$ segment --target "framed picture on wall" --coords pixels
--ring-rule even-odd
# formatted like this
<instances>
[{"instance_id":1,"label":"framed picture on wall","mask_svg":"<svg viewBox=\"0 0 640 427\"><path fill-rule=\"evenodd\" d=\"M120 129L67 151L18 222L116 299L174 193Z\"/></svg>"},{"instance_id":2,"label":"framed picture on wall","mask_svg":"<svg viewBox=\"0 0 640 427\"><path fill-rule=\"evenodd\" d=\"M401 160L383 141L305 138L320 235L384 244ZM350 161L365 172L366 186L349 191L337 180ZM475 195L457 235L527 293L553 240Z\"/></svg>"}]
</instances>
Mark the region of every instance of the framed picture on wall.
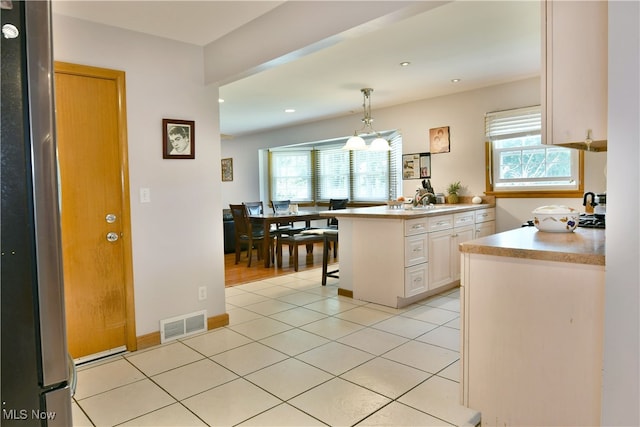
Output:
<instances>
[{"instance_id":1,"label":"framed picture on wall","mask_svg":"<svg viewBox=\"0 0 640 427\"><path fill-rule=\"evenodd\" d=\"M402 156L403 178L404 180L413 179L431 178L431 168L430 153L417 153L413 154L407 154Z\"/></svg>"},{"instance_id":2,"label":"framed picture on wall","mask_svg":"<svg viewBox=\"0 0 640 427\"><path fill-rule=\"evenodd\" d=\"M163 139L162 146L164 159L195 159L195 121L171 119L162 119L163 133Z\"/></svg>"},{"instance_id":3,"label":"framed picture on wall","mask_svg":"<svg viewBox=\"0 0 640 427\"><path fill-rule=\"evenodd\" d=\"M430 144L430 151L432 154L441 153L445 153L450 152L450 139L449 126L434 128L429 130Z\"/></svg>"},{"instance_id":4,"label":"framed picture on wall","mask_svg":"<svg viewBox=\"0 0 640 427\"><path fill-rule=\"evenodd\" d=\"M228 181L233 181L233 159L231 158L223 158L221 160L222 180L223 182Z\"/></svg>"}]
</instances>

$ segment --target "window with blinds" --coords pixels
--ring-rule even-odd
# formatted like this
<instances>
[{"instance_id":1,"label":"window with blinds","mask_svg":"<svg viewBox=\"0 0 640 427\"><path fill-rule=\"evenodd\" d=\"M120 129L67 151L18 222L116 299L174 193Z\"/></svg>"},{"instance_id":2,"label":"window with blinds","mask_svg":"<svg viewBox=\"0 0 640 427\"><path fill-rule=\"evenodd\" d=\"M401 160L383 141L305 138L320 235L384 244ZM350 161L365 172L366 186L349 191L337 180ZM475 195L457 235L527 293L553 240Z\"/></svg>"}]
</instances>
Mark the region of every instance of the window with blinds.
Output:
<instances>
[{"instance_id":1,"label":"window with blinds","mask_svg":"<svg viewBox=\"0 0 640 427\"><path fill-rule=\"evenodd\" d=\"M490 142L490 151L489 180L493 191L512 191L577 190L579 183L579 156L577 151L566 148L541 144L541 113L540 106L523 108L487 113L485 117L485 127L486 135Z\"/></svg>"},{"instance_id":2,"label":"window with blinds","mask_svg":"<svg viewBox=\"0 0 640 427\"><path fill-rule=\"evenodd\" d=\"M270 178L271 200L292 200L300 202L311 202L313 199L312 150L287 150L270 152Z\"/></svg>"},{"instance_id":3,"label":"window with blinds","mask_svg":"<svg viewBox=\"0 0 640 427\"><path fill-rule=\"evenodd\" d=\"M272 200L287 199L299 202L327 202L331 199L347 198L352 202L385 202L390 199L395 199L399 193L399 186L402 182L399 176L402 147L402 137L394 131L382 135L390 141L391 151L350 151L341 149L346 140L336 140L312 144L307 151L283 147L270 150L270 193ZM306 169L301 166L300 173L293 170L291 165L299 165L308 161ZM307 194L308 198L299 197ZM304 160L303 153L308 156Z\"/></svg>"}]
</instances>

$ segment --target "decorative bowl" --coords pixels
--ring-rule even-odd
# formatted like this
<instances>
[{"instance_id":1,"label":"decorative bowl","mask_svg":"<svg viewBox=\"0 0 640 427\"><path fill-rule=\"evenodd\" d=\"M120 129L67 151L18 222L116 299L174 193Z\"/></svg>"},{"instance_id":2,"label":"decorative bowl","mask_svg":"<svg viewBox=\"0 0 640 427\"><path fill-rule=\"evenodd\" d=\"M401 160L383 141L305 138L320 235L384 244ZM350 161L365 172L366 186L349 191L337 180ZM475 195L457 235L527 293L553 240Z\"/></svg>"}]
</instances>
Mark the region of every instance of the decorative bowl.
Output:
<instances>
[{"instance_id":1,"label":"decorative bowl","mask_svg":"<svg viewBox=\"0 0 640 427\"><path fill-rule=\"evenodd\" d=\"M403 207L404 201L389 200L387 203L388 208L391 209L403 209Z\"/></svg>"},{"instance_id":2,"label":"decorative bowl","mask_svg":"<svg viewBox=\"0 0 640 427\"><path fill-rule=\"evenodd\" d=\"M560 233L565 232L573 232L577 226L579 221L579 213L576 209L560 205L549 205L536 208L533 212L534 218L533 222L539 231Z\"/></svg>"}]
</instances>

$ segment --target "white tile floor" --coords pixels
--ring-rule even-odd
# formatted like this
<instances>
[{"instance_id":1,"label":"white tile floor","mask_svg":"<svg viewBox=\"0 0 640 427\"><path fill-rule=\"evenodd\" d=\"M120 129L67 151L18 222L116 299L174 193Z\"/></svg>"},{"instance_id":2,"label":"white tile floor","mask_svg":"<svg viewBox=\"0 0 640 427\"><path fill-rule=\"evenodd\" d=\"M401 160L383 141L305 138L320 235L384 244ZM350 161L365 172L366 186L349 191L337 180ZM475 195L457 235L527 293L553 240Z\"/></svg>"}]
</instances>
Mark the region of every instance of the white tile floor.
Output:
<instances>
[{"instance_id":1,"label":"white tile floor","mask_svg":"<svg viewBox=\"0 0 640 427\"><path fill-rule=\"evenodd\" d=\"M315 269L225 289L231 325L152 348L81 366L78 371L78 383L73 405L74 426L236 426L428 426L473 425L479 423L479 414L459 405L459 289L453 290L399 310L337 296L337 280L331 278L327 287L320 286L321 270Z\"/></svg>"}]
</instances>

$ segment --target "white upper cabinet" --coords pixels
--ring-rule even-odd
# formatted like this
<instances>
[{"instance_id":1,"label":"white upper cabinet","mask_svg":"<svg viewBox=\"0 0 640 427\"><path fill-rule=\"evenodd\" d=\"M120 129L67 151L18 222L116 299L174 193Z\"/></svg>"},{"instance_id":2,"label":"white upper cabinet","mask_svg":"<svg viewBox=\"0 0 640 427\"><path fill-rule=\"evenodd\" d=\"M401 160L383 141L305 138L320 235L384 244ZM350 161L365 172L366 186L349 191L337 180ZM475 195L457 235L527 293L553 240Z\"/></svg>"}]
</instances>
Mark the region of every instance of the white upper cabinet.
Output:
<instances>
[{"instance_id":1,"label":"white upper cabinet","mask_svg":"<svg viewBox=\"0 0 640 427\"><path fill-rule=\"evenodd\" d=\"M591 149L595 151L606 150L607 130L607 19L608 5L606 1L542 1L542 109L543 143L570 146L584 149L587 138L592 140Z\"/></svg>"}]
</instances>

